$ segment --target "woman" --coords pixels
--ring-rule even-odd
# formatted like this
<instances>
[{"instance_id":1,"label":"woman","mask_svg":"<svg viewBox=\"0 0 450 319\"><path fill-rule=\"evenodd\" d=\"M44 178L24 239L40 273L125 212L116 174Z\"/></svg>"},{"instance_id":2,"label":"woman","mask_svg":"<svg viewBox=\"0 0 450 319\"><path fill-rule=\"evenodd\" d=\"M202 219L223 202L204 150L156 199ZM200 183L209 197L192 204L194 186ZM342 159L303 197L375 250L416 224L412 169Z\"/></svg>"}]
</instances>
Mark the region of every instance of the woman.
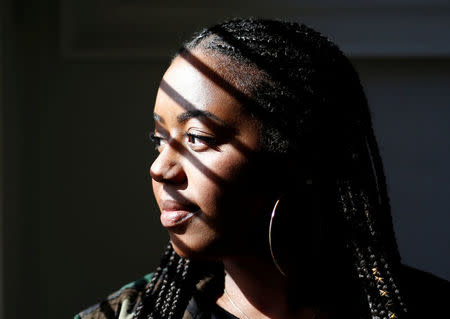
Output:
<instances>
[{"instance_id":1,"label":"woman","mask_svg":"<svg viewBox=\"0 0 450 319\"><path fill-rule=\"evenodd\" d=\"M155 130L152 136L159 154L150 169L155 197L161 211L161 223L168 230L170 241L158 269L146 278L126 286L103 302L78 315L83 318L403 318L407 311L400 288L401 265L393 231L384 174L367 104L357 73L339 49L322 35L303 25L268 20L236 19L203 30L181 49L164 75L159 88L154 110Z\"/></svg>"}]
</instances>

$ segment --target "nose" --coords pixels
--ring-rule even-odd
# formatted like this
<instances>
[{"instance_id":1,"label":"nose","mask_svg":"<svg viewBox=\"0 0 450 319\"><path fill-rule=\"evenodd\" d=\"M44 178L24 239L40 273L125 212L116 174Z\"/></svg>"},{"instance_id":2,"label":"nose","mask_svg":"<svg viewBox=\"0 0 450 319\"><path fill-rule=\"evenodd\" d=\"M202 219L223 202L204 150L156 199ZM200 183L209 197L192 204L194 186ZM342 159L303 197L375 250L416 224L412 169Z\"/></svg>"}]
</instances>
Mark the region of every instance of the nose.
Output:
<instances>
[{"instance_id":1,"label":"nose","mask_svg":"<svg viewBox=\"0 0 450 319\"><path fill-rule=\"evenodd\" d=\"M150 168L150 174L153 180L160 183L183 184L186 180L186 174L184 170L183 166L181 162L181 155L179 151L177 151L172 143L168 143L152 164Z\"/></svg>"}]
</instances>

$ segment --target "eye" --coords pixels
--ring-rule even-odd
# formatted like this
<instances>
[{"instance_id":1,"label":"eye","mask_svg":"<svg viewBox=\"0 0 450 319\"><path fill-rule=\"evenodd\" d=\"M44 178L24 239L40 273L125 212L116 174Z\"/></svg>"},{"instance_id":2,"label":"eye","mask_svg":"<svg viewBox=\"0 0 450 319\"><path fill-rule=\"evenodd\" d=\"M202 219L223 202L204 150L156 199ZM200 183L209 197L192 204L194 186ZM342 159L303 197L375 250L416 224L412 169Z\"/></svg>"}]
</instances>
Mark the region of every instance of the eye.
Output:
<instances>
[{"instance_id":1,"label":"eye","mask_svg":"<svg viewBox=\"0 0 450 319\"><path fill-rule=\"evenodd\" d=\"M155 146L155 149L159 151L160 151L160 147L164 144L165 138L161 136L157 135L157 133L150 133L149 138L150 136L150 139Z\"/></svg>"},{"instance_id":2,"label":"eye","mask_svg":"<svg viewBox=\"0 0 450 319\"><path fill-rule=\"evenodd\" d=\"M188 144L190 148L196 151L202 151L206 150L210 148L217 150L218 150L218 146L217 142L215 138L210 136L196 134L190 133L186 133L185 136Z\"/></svg>"}]
</instances>

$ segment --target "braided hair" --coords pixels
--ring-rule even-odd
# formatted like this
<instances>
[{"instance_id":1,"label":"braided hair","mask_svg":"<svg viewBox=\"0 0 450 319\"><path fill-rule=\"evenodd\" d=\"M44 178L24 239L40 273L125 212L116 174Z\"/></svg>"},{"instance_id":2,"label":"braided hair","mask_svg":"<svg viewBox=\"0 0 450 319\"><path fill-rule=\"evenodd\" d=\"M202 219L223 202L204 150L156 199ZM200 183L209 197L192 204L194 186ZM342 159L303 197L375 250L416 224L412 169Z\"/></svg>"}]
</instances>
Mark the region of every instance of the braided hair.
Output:
<instances>
[{"instance_id":1,"label":"braided hair","mask_svg":"<svg viewBox=\"0 0 450 319\"><path fill-rule=\"evenodd\" d=\"M261 142L265 152L295 162L302 178L313 180L318 189L327 190L321 198L330 204L326 209L333 220L339 220L339 232L344 233L342 244L347 250L354 268L353 274L360 286L367 318L386 318L391 319L401 317L406 311L398 285L400 258L393 230L389 201L382 163L371 120L368 104L357 73L349 61L334 43L309 27L295 23L250 18L246 19L234 19L203 30L186 43L178 54L188 57L191 52L197 50L216 56L224 69L233 70L223 73L225 80L238 90L231 92L243 101L244 107L261 122ZM152 318L181 318L198 280L210 272L217 278L218 286L223 285L223 269L203 263L186 260L176 255L169 244L156 272L135 312L135 319ZM251 70L254 76L248 76L242 69Z\"/></svg>"}]
</instances>

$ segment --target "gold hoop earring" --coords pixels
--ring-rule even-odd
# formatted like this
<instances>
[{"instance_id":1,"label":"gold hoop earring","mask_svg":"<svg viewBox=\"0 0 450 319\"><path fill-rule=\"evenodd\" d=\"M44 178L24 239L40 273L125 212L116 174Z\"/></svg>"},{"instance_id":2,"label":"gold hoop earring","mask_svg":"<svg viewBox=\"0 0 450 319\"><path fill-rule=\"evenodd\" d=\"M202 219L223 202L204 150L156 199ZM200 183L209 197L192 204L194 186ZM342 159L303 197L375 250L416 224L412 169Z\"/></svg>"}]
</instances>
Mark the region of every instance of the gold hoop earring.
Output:
<instances>
[{"instance_id":1,"label":"gold hoop earring","mask_svg":"<svg viewBox=\"0 0 450 319\"><path fill-rule=\"evenodd\" d=\"M274 206L272 211L270 220L268 236L269 240L269 246L272 259L274 264L278 270L282 275L287 276L286 274L281 267L276 258L274 252L272 242L272 231L273 223L276 213L277 208L281 198L277 200Z\"/></svg>"}]
</instances>

